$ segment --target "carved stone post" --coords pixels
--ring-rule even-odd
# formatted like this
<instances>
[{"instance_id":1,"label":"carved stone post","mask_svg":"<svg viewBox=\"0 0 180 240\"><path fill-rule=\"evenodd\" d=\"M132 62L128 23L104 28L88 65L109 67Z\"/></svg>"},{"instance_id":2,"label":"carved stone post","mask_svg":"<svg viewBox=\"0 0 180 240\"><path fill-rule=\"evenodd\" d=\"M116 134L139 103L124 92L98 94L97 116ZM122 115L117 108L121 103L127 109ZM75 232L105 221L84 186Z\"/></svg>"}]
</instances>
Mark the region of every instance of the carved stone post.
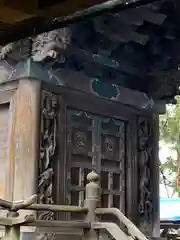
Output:
<instances>
[{"instance_id":1,"label":"carved stone post","mask_svg":"<svg viewBox=\"0 0 180 240\"><path fill-rule=\"evenodd\" d=\"M87 179L89 182L86 186L86 190L85 207L89 208L88 209L88 213L86 219L90 221L90 222L94 222L96 219L95 209L99 206L100 200L100 187L98 181L99 181L99 177L97 173L93 171L87 175ZM91 230L89 231L85 231L84 238L90 240L94 240L98 239L97 232L93 231L95 230Z\"/></svg>"}]
</instances>

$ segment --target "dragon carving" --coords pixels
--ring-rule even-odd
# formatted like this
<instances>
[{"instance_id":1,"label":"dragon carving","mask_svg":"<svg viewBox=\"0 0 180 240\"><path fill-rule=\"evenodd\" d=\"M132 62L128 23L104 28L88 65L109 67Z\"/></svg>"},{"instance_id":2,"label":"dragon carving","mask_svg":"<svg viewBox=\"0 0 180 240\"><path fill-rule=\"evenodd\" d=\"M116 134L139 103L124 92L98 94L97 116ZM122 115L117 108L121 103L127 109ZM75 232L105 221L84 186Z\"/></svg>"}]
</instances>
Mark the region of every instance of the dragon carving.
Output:
<instances>
[{"instance_id":1,"label":"dragon carving","mask_svg":"<svg viewBox=\"0 0 180 240\"><path fill-rule=\"evenodd\" d=\"M150 123L148 120L149 119L139 118L139 205L140 223L140 227L143 232L148 234L151 230L152 224L152 193L150 175L150 164L152 156L152 146L151 142L152 136L152 129Z\"/></svg>"},{"instance_id":2,"label":"dragon carving","mask_svg":"<svg viewBox=\"0 0 180 240\"><path fill-rule=\"evenodd\" d=\"M39 203L46 204L53 204L52 190L53 184L53 173L54 175L53 166L53 162L55 154L56 148L56 143L57 121L57 96L46 91L43 91L42 95L42 99L41 122L41 136L40 147L41 153L40 151L39 172L39 180L38 184L39 198ZM44 220L50 220L54 219L54 213L47 211L43 211L39 214L38 218ZM38 239L42 240L49 239L53 240L54 234L40 234L38 235Z\"/></svg>"}]
</instances>

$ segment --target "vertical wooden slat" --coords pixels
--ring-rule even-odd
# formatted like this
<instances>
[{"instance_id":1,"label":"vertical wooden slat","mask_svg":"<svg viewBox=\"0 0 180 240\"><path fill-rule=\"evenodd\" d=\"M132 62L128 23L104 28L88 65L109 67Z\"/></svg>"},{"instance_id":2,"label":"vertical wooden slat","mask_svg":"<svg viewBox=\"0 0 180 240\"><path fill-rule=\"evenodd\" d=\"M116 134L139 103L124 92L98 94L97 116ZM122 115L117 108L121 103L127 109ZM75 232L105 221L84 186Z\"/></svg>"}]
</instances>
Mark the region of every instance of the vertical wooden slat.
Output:
<instances>
[{"instance_id":1,"label":"vertical wooden slat","mask_svg":"<svg viewBox=\"0 0 180 240\"><path fill-rule=\"evenodd\" d=\"M66 171L63 170L66 168L66 150L65 152L67 145L67 122L66 117L67 119L66 112L66 106L63 100L62 101L62 97L60 97L59 105L58 122L58 126L57 141L58 147L57 149L58 159L56 163L56 181L58 190L57 191L57 195L55 201L56 202L59 204L65 204L66 202L66 194L65 190L66 184Z\"/></svg>"},{"instance_id":2,"label":"vertical wooden slat","mask_svg":"<svg viewBox=\"0 0 180 240\"><path fill-rule=\"evenodd\" d=\"M113 186L113 175L110 171L108 174L108 190L111 192L112 188ZM108 206L109 208L113 207L113 197L112 193L111 193L108 195Z\"/></svg>"},{"instance_id":3,"label":"vertical wooden slat","mask_svg":"<svg viewBox=\"0 0 180 240\"><path fill-rule=\"evenodd\" d=\"M152 219L153 223L153 229L152 236L155 237L160 237L160 210L159 191L159 148L159 117L158 115L154 115L152 120L153 132L153 149L151 166L151 170L152 186L153 186L152 191L152 197L153 211L153 215Z\"/></svg>"},{"instance_id":4,"label":"vertical wooden slat","mask_svg":"<svg viewBox=\"0 0 180 240\"><path fill-rule=\"evenodd\" d=\"M10 181L12 184L11 188L13 188L13 200L17 200L24 199L37 192L37 172L38 168L39 152L39 128L40 106L40 82L31 80L26 80L24 79L19 81L19 86L13 100L11 105L13 110L11 110L12 116L11 127L9 147L9 156L11 165L10 170Z\"/></svg>"},{"instance_id":5,"label":"vertical wooden slat","mask_svg":"<svg viewBox=\"0 0 180 240\"><path fill-rule=\"evenodd\" d=\"M55 195L53 199L56 204L60 204L63 205L67 203L66 200L66 171L65 171L67 163L66 159L67 157L66 151L67 145L67 126L66 105L61 96L59 96L59 106L58 117L58 121L57 126L58 124L57 135L57 161L55 161L53 165L55 174L54 177L54 183L56 187L57 190L55 190ZM65 220L66 217L66 213L59 213L61 214L57 214L57 218L63 220Z\"/></svg>"},{"instance_id":6,"label":"vertical wooden slat","mask_svg":"<svg viewBox=\"0 0 180 240\"><path fill-rule=\"evenodd\" d=\"M138 169L137 162L137 125L137 117L134 116L134 119L132 119L127 123L126 128L127 133L126 136L126 158L127 160L125 164L126 172L126 189L125 187L126 195L126 215L129 219L133 220L134 223L137 223L138 209L138 184L137 182L138 178L138 174L137 167Z\"/></svg>"},{"instance_id":7,"label":"vertical wooden slat","mask_svg":"<svg viewBox=\"0 0 180 240\"><path fill-rule=\"evenodd\" d=\"M16 95L14 95L11 100L10 103L9 126L9 150L8 154L9 162L9 175L7 178L7 185L9 186L9 190L6 193L6 198L11 201L13 200L14 184L14 167L15 165L14 160L15 162L14 155L14 148L12 144L10 144L14 141L15 123L16 119L15 115L16 113L15 109L16 103Z\"/></svg>"},{"instance_id":8,"label":"vertical wooden slat","mask_svg":"<svg viewBox=\"0 0 180 240\"><path fill-rule=\"evenodd\" d=\"M79 168L79 186L83 188L84 186L84 168ZM80 191L79 194L79 206L83 206L84 202L84 191Z\"/></svg>"},{"instance_id":9,"label":"vertical wooden slat","mask_svg":"<svg viewBox=\"0 0 180 240\"><path fill-rule=\"evenodd\" d=\"M8 145L8 141L9 135L8 137L9 125L9 114L10 108L9 104L0 104L0 167L0 198L11 200L9 198L9 189L7 183L7 176L8 172L9 164L7 153Z\"/></svg>"}]
</instances>

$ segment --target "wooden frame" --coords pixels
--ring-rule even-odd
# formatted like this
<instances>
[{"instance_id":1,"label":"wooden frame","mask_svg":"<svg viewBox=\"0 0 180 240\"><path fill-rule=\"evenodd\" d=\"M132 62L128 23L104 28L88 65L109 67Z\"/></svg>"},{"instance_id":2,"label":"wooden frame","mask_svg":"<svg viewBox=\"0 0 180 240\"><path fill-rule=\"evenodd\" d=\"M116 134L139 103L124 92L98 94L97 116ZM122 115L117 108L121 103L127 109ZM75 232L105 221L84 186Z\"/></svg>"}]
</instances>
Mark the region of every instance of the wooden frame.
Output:
<instances>
[{"instance_id":1,"label":"wooden frame","mask_svg":"<svg viewBox=\"0 0 180 240\"><path fill-rule=\"evenodd\" d=\"M56 173L58 177L56 179L57 188L59 189L56 194L55 198L58 203L63 204L65 200L65 185L63 186L64 192L62 190L62 183L65 182L65 175L61 169L66 166L66 134L66 111L69 107L89 112L94 114L98 114L110 117L114 117L117 119L123 120L128 123L127 126L127 135L126 142L127 146L126 153L126 164L125 168L126 174L126 194L125 198L126 204L126 216L133 220L133 222L138 223L138 207L136 208L133 206L138 206L138 200L137 169L138 165L137 163L138 159L137 146L137 116L143 113L141 111L124 105L118 102L112 101L83 93L83 92L63 87L55 87L49 84L43 83L42 87L45 91L49 91L60 96L60 107L59 120L60 126L59 133L61 136L59 140L59 145L58 149L62 149L62 152L57 153L57 163L56 167L57 171ZM145 110L144 110L143 114L148 117L151 113ZM129 139L134 139L130 142Z\"/></svg>"}]
</instances>

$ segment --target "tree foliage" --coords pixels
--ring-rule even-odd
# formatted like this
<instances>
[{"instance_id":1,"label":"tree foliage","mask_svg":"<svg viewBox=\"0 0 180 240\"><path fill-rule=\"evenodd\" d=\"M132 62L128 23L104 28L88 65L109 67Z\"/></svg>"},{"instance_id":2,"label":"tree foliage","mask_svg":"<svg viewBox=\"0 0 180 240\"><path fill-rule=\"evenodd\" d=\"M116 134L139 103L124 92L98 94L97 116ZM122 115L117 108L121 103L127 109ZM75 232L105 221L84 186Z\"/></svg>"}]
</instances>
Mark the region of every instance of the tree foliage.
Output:
<instances>
[{"instance_id":1,"label":"tree foliage","mask_svg":"<svg viewBox=\"0 0 180 240\"><path fill-rule=\"evenodd\" d=\"M176 186L177 176L180 175L180 96L175 99L177 100L177 104L175 105L171 105L167 106L167 110L165 115L161 116L160 117L160 140L169 146L170 149L176 153L176 158L171 157L173 156L167 158L166 162L160 164L160 170L162 174L162 175L160 179L161 181L169 186L173 187L174 191L178 191L180 194L180 190L179 186L178 189Z\"/></svg>"}]
</instances>

